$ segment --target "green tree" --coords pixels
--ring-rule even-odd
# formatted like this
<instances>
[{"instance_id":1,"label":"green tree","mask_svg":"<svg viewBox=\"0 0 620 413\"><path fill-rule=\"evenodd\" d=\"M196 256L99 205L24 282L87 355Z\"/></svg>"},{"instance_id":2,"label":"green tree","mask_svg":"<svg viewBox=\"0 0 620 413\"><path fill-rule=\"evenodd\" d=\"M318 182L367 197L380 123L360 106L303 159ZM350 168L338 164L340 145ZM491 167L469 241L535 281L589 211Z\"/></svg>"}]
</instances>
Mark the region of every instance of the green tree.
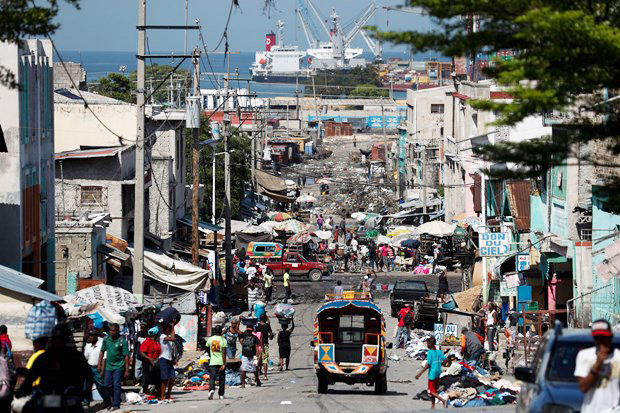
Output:
<instances>
[{"instance_id":1,"label":"green tree","mask_svg":"<svg viewBox=\"0 0 620 413\"><path fill-rule=\"evenodd\" d=\"M378 87L382 85L375 65L367 65L365 66L358 66L346 71L338 70L321 70L313 75L315 88L317 95L326 97L355 96L352 92L360 85L372 85ZM305 85L305 95L312 95L313 91L312 86L312 79L308 79L303 82Z\"/></svg>"},{"instance_id":2,"label":"green tree","mask_svg":"<svg viewBox=\"0 0 620 413\"><path fill-rule=\"evenodd\" d=\"M154 94L152 100L158 104L168 104L169 96L170 79L172 78L176 98L178 91L179 82L181 93L181 106L185 101L185 97L192 85L191 73L185 69L178 69L169 78L168 75L175 69L169 65L160 65L156 63L146 67L145 82L146 86L147 96L161 83L164 82ZM128 76L116 73L110 73L105 77L99 79L97 83L91 86L91 90L102 95L131 103L136 103L137 70L133 70Z\"/></svg>"},{"instance_id":3,"label":"green tree","mask_svg":"<svg viewBox=\"0 0 620 413\"><path fill-rule=\"evenodd\" d=\"M510 175L515 177L538 176L555 164L565 163L568 156L578 156L573 151L577 144L605 140L614 156L620 153L620 100L608 100L620 87L620 66L616 63L620 58L620 1L613 0L408 0L407 5L421 7L435 21L436 29L427 32L411 31L374 33L382 40L411 46L415 51L437 50L447 56L467 56L479 52L490 53L505 49L518 50L518 55L512 61L499 61L484 72L508 88L513 99L509 104L485 100L474 101L473 105L481 109L496 111L499 115L498 125L513 125L529 116L554 111L570 112L573 118L564 125L561 137L546 137L520 143L509 142L485 147L478 154L491 162L515 162L521 166L519 173ZM617 180L608 186L609 192L620 198L620 185ZM479 23L479 30L468 30L472 25L472 15ZM596 160L582 157L581 161L596 162ZM503 174L498 176L504 178L509 175ZM488 171L493 176L497 174L492 171Z\"/></svg>"},{"instance_id":4,"label":"green tree","mask_svg":"<svg viewBox=\"0 0 620 413\"><path fill-rule=\"evenodd\" d=\"M34 2L23 0L2 0L0 3L0 42L18 43L22 39L33 36L50 35L54 33L60 26L54 23L53 19L57 16L60 2L57 0L49 0L42 2L45 6L33 6ZM17 84L14 73L4 66L0 65L0 84L12 88L17 87ZM65 0L66 2L79 8L79 0Z\"/></svg>"},{"instance_id":5,"label":"green tree","mask_svg":"<svg viewBox=\"0 0 620 413\"><path fill-rule=\"evenodd\" d=\"M106 77L100 78L97 84L92 87L91 90L99 94L119 100L131 103L135 103L136 101L135 90L132 94L133 89L129 78L122 74L114 73L109 73Z\"/></svg>"},{"instance_id":6,"label":"green tree","mask_svg":"<svg viewBox=\"0 0 620 413\"><path fill-rule=\"evenodd\" d=\"M387 90L376 86L371 84L363 84L358 86L351 91L350 95L357 97L388 97L389 94Z\"/></svg>"},{"instance_id":7,"label":"green tree","mask_svg":"<svg viewBox=\"0 0 620 413\"><path fill-rule=\"evenodd\" d=\"M244 187L251 177L251 141L247 135L238 131L234 125L232 129L233 134L229 140L231 175L231 214L233 218L239 217L242 202L244 198ZM200 219L211 222L212 175L212 164L213 148L208 145L200 146L200 182L207 188L206 201L200 205ZM216 158L216 218L224 217L225 179L224 156L219 154ZM193 179L192 172L193 142L191 129L185 129L186 151L186 182L190 185ZM211 133L208 118L203 116L201 124L200 142L211 138ZM220 153L224 151L224 144L223 139L215 146L215 152Z\"/></svg>"}]
</instances>

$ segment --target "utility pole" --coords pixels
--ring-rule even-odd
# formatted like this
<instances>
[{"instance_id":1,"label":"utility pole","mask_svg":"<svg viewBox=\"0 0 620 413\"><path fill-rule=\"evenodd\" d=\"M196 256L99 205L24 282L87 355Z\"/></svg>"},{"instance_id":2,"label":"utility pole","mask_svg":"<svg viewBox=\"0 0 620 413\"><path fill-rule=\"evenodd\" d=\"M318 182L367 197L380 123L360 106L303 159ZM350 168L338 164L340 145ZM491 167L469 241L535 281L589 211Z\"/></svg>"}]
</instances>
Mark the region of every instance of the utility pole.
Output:
<instances>
[{"instance_id":1,"label":"utility pole","mask_svg":"<svg viewBox=\"0 0 620 413\"><path fill-rule=\"evenodd\" d=\"M230 55L228 55L227 75L225 82L225 90L226 98L224 119L225 129L224 143L225 171L225 238L226 270L226 291L230 292L232 288L233 268L232 262L231 233L231 210L230 203L231 199L230 182L230 163L229 142L231 130L231 124L228 112L230 107L229 102Z\"/></svg>"},{"instance_id":2,"label":"utility pole","mask_svg":"<svg viewBox=\"0 0 620 413\"><path fill-rule=\"evenodd\" d=\"M385 174L386 184L387 184L389 176L389 174L388 169L392 169L388 167L388 163L389 165L388 158L388 147L386 131L386 121L384 109L383 98L382 100L381 110L382 112L382 129L384 142L385 160Z\"/></svg>"},{"instance_id":3,"label":"utility pole","mask_svg":"<svg viewBox=\"0 0 620 413\"><path fill-rule=\"evenodd\" d=\"M311 74L313 92L313 96L315 105L315 109L317 126L317 134L316 139L314 143L315 149L318 144L319 139L320 141L321 128L321 124L319 114L318 104L317 102L315 84L314 76L312 75Z\"/></svg>"},{"instance_id":4,"label":"utility pole","mask_svg":"<svg viewBox=\"0 0 620 413\"><path fill-rule=\"evenodd\" d=\"M199 149L200 127L200 119L198 119L198 125L193 125L192 135L193 145L192 154L193 158L192 167L193 180L192 191L192 264L198 266L199 262L200 235L199 228ZM198 99L200 95L200 50L196 46L193 51L194 79L194 99Z\"/></svg>"},{"instance_id":5,"label":"utility pole","mask_svg":"<svg viewBox=\"0 0 620 413\"><path fill-rule=\"evenodd\" d=\"M137 74L137 137L135 149L135 199L134 222L134 249L133 270L133 292L139 303L143 303L144 298L143 285L144 251L144 175L145 169L144 162L145 128L145 44L146 6L146 0L138 0L139 9L138 14L138 51Z\"/></svg>"},{"instance_id":6,"label":"utility pole","mask_svg":"<svg viewBox=\"0 0 620 413\"><path fill-rule=\"evenodd\" d=\"M427 171L426 164L427 150L426 145L422 145L422 158L423 162L422 163L423 185L422 190L423 204L423 208L424 220L426 220L427 208Z\"/></svg>"}]
</instances>

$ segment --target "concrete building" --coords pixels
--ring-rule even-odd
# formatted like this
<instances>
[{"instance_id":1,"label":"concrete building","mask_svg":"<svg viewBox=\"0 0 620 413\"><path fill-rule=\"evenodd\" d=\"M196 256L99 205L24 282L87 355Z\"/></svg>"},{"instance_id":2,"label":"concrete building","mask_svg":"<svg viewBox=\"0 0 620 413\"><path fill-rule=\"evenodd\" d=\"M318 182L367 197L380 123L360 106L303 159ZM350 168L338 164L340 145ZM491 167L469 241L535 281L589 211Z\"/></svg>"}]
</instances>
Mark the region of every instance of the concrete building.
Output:
<instances>
[{"instance_id":1,"label":"concrete building","mask_svg":"<svg viewBox=\"0 0 620 413\"><path fill-rule=\"evenodd\" d=\"M134 145L108 148L69 151L56 154L56 209L58 221L62 221L65 217L82 216L90 214L110 214L111 222L107 231L113 235L128 240L133 240L133 232L135 169L135 152ZM149 223L148 216L149 207L145 209L145 223ZM146 198L145 205L149 205L148 200L148 189L145 189Z\"/></svg>"},{"instance_id":2,"label":"concrete building","mask_svg":"<svg viewBox=\"0 0 620 413\"><path fill-rule=\"evenodd\" d=\"M55 93L56 130L57 194L57 213L60 220L65 214L100 213L109 213L112 221L108 230L110 234L133 242L133 227L135 168L135 153L133 143L136 139L137 111L135 105L87 92L81 92L92 110L85 109L83 99L76 92L63 89ZM182 133L186 114L182 111L161 111L159 106L147 107L146 129L147 133L145 189L145 227L148 239L161 248L169 249L176 226L176 219L184 216L185 194L184 186L185 160L185 145Z\"/></svg>"},{"instance_id":3,"label":"concrete building","mask_svg":"<svg viewBox=\"0 0 620 413\"><path fill-rule=\"evenodd\" d=\"M54 64L53 72L54 82L54 90L63 89L63 88L68 90L75 89L75 85L81 91L88 91L87 82L87 73L80 63L68 62L64 62L64 66L60 62Z\"/></svg>"},{"instance_id":4,"label":"concrete building","mask_svg":"<svg viewBox=\"0 0 620 413\"><path fill-rule=\"evenodd\" d=\"M444 137L453 136L453 113L452 109L453 99L452 93L454 89L453 85L428 89L407 91L407 115L406 126L409 143L405 149L407 160L405 167L405 181L406 189L413 188L420 188L424 186L436 188L440 183L440 150L443 146Z\"/></svg>"},{"instance_id":5,"label":"concrete building","mask_svg":"<svg viewBox=\"0 0 620 413\"><path fill-rule=\"evenodd\" d=\"M0 65L14 73L21 89L0 86L0 170L0 226L4 235L0 238L0 264L47 281L43 288L54 291L54 267L52 263L55 255L54 236L54 142L52 44L46 40L25 40L18 44L0 43Z\"/></svg>"},{"instance_id":6,"label":"concrete building","mask_svg":"<svg viewBox=\"0 0 620 413\"><path fill-rule=\"evenodd\" d=\"M73 293L77 290L81 280L89 279L105 281L107 277L106 258L107 251L106 244L106 228L110 221L110 216L106 214L97 214L89 216L85 213L80 217L70 216L63 220L56 222L56 254L55 258L56 274L56 293L62 296Z\"/></svg>"}]
</instances>

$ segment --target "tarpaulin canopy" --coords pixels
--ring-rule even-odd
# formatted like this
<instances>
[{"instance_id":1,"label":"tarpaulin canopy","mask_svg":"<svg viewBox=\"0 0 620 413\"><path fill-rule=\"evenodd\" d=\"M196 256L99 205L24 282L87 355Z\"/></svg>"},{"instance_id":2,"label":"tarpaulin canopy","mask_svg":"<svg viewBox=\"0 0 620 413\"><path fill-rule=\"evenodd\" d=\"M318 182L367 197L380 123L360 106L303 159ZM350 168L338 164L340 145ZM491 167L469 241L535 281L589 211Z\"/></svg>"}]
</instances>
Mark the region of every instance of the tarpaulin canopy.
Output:
<instances>
[{"instance_id":1,"label":"tarpaulin canopy","mask_svg":"<svg viewBox=\"0 0 620 413\"><path fill-rule=\"evenodd\" d=\"M204 288L210 271L193 265L187 262L173 259L164 254L146 250L144 253L144 274L148 277L171 286L188 291L194 291ZM129 250L133 257L134 251L131 247Z\"/></svg>"},{"instance_id":2,"label":"tarpaulin canopy","mask_svg":"<svg viewBox=\"0 0 620 413\"><path fill-rule=\"evenodd\" d=\"M259 191L265 195L277 201L285 203L293 203L296 198L287 196L287 193L289 189L285 180L279 177L272 175L260 170L256 170L255 173L256 180L259 187Z\"/></svg>"}]
</instances>

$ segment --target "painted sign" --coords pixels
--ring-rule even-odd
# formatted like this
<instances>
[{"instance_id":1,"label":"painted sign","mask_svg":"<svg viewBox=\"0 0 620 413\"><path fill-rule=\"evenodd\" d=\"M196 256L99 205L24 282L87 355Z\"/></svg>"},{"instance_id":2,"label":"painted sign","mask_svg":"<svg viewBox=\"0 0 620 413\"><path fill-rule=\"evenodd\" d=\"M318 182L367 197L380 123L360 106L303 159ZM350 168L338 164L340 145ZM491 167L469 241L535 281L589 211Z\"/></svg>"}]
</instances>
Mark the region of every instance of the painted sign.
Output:
<instances>
[{"instance_id":1,"label":"painted sign","mask_svg":"<svg viewBox=\"0 0 620 413\"><path fill-rule=\"evenodd\" d=\"M530 255L528 254L526 255L517 255L517 265L516 267L517 271L521 272L530 269Z\"/></svg>"},{"instance_id":2,"label":"painted sign","mask_svg":"<svg viewBox=\"0 0 620 413\"><path fill-rule=\"evenodd\" d=\"M447 324L445 328L445 335L446 337L451 336L458 337L458 326L454 324Z\"/></svg>"},{"instance_id":3,"label":"painted sign","mask_svg":"<svg viewBox=\"0 0 620 413\"><path fill-rule=\"evenodd\" d=\"M329 362L334 362L335 360L335 355L334 344L319 344L318 347L318 360L320 363Z\"/></svg>"},{"instance_id":4,"label":"painted sign","mask_svg":"<svg viewBox=\"0 0 620 413\"><path fill-rule=\"evenodd\" d=\"M377 364L379 360L379 346L375 345L363 345L363 350L362 363L365 364Z\"/></svg>"},{"instance_id":5,"label":"painted sign","mask_svg":"<svg viewBox=\"0 0 620 413\"><path fill-rule=\"evenodd\" d=\"M507 282L503 280L501 281L500 282L500 296L508 297L511 296L515 296L515 298L518 294L518 287L508 287Z\"/></svg>"},{"instance_id":6,"label":"painted sign","mask_svg":"<svg viewBox=\"0 0 620 413\"><path fill-rule=\"evenodd\" d=\"M479 234L480 248L480 256L503 256L508 254L510 250L511 234L508 232L488 232Z\"/></svg>"},{"instance_id":7,"label":"painted sign","mask_svg":"<svg viewBox=\"0 0 620 413\"><path fill-rule=\"evenodd\" d=\"M439 323L435 323L434 326L434 336L436 340L437 344L438 343L442 340L444 332L444 325Z\"/></svg>"},{"instance_id":8,"label":"painted sign","mask_svg":"<svg viewBox=\"0 0 620 413\"><path fill-rule=\"evenodd\" d=\"M504 280L508 288L515 288L522 284L519 275L519 274L513 274L505 276Z\"/></svg>"},{"instance_id":9,"label":"painted sign","mask_svg":"<svg viewBox=\"0 0 620 413\"><path fill-rule=\"evenodd\" d=\"M184 350L191 351L197 351L198 333L198 316L192 315L181 315L181 319L179 323L175 326L175 333L182 337L185 341L183 346Z\"/></svg>"}]
</instances>

